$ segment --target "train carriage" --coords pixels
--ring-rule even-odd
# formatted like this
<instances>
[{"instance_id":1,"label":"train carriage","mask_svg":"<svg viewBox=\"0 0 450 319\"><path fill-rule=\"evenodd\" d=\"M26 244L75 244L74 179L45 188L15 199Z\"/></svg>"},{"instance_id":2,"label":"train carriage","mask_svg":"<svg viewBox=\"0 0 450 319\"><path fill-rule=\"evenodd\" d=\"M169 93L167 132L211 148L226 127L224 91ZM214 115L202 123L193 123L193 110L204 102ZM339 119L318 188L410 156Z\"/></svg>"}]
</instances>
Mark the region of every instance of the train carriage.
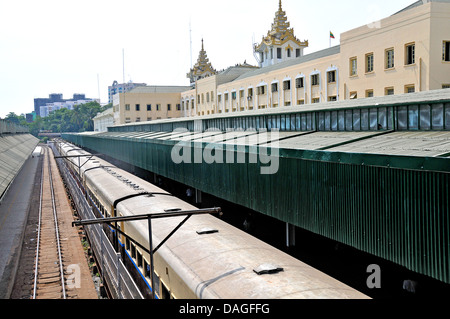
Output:
<instances>
[{"instance_id":1,"label":"train carriage","mask_svg":"<svg viewBox=\"0 0 450 319\"><path fill-rule=\"evenodd\" d=\"M282 299L286 298L305 299L367 299L367 296L310 266L211 215L194 215L175 232L154 255L154 272L155 292L157 298L203 299L217 298L222 299ZM60 143L60 155L86 155L80 165L76 160L68 158L73 174L78 174L85 190L104 217L165 213L167 211L190 211L198 209L158 187L123 170L97 157L88 157L89 153L67 143ZM118 236L119 245L130 266L130 272L135 275L135 280L143 282L150 290L150 255L143 247L149 248L149 234L147 220L122 222L117 226L124 234ZM152 220L152 241L155 248L185 217L172 217ZM137 197L127 198L129 194Z\"/></svg>"}]
</instances>

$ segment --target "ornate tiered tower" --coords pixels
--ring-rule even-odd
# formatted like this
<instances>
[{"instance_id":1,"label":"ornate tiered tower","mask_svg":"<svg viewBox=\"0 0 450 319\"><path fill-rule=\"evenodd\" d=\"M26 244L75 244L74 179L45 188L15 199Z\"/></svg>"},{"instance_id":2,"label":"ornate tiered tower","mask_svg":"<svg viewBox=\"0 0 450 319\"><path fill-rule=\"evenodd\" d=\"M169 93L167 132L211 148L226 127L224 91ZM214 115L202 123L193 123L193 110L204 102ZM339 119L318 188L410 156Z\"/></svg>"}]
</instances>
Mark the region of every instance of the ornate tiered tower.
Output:
<instances>
[{"instance_id":1,"label":"ornate tiered tower","mask_svg":"<svg viewBox=\"0 0 450 319\"><path fill-rule=\"evenodd\" d=\"M289 59L296 58L302 56L304 48L308 47L308 41L300 41L295 37L293 28L289 28L291 23L287 22L286 12L282 10L282 5L281 0L279 0L279 8L275 15L274 23L272 24L272 28L268 32L267 36L263 37L261 43L254 45L254 50L255 56L258 61L260 67L264 67L288 60Z\"/></svg>"},{"instance_id":2,"label":"ornate tiered tower","mask_svg":"<svg viewBox=\"0 0 450 319\"><path fill-rule=\"evenodd\" d=\"M213 75L217 73L210 63L205 50L204 51L204 47L203 38L202 41L202 48L199 54L199 56L197 62L187 75L187 76L190 80L191 85L194 85L197 80L203 78Z\"/></svg>"}]
</instances>

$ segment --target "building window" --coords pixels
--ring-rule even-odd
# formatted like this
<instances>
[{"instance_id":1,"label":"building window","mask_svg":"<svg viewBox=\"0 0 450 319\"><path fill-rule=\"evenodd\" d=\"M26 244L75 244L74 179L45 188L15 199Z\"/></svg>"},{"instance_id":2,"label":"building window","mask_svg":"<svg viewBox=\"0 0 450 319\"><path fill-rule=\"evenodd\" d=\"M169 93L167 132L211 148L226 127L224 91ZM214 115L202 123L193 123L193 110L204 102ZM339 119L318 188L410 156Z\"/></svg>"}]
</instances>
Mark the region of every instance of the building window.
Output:
<instances>
[{"instance_id":1,"label":"building window","mask_svg":"<svg viewBox=\"0 0 450 319\"><path fill-rule=\"evenodd\" d=\"M136 122L140 122L141 121L140 117L137 117L136 120Z\"/></svg>"},{"instance_id":2,"label":"building window","mask_svg":"<svg viewBox=\"0 0 450 319\"><path fill-rule=\"evenodd\" d=\"M232 93L232 100L236 100L237 96L236 95L236 91L235 91L233 92Z\"/></svg>"},{"instance_id":3,"label":"building window","mask_svg":"<svg viewBox=\"0 0 450 319\"><path fill-rule=\"evenodd\" d=\"M415 86L413 85L406 85L405 88L405 93L414 93L415 91Z\"/></svg>"},{"instance_id":4,"label":"building window","mask_svg":"<svg viewBox=\"0 0 450 319\"><path fill-rule=\"evenodd\" d=\"M180 104L176 104L176 107L177 111L181 111L181 105Z\"/></svg>"},{"instance_id":5,"label":"building window","mask_svg":"<svg viewBox=\"0 0 450 319\"><path fill-rule=\"evenodd\" d=\"M211 102L214 102L214 95L212 90L210 95L211 99Z\"/></svg>"},{"instance_id":6,"label":"building window","mask_svg":"<svg viewBox=\"0 0 450 319\"><path fill-rule=\"evenodd\" d=\"M372 89L368 90L366 90L366 98L369 98L374 96L374 93Z\"/></svg>"},{"instance_id":7,"label":"building window","mask_svg":"<svg viewBox=\"0 0 450 319\"><path fill-rule=\"evenodd\" d=\"M209 103L210 101L209 91L208 93L207 91L206 96L206 102Z\"/></svg>"},{"instance_id":8,"label":"building window","mask_svg":"<svg viewBox=\"0 0 450 319\"><path fill-rule=\"evenodd\" d=\"M319 103L320 103L320 98L312 98L312 104Z\"/></svg>"},{"instance_id":9,"label":"building window","mask_svg":"<svg viewBox=\"0 0 450 319\"><path fill-rule=\"evenodd\" d=\"M131 123L131 118L125 118L125 123Z\"/></svg>"},{"instance_id":10,"label":"building window","mask_svg":"<svg viewBox=\"0 0 450 319\"><path fill-rule=\"evenodd\" d=\"M156 110L159 111L160 111L160 104L157 104L156 106Z\"/></svg>"},{"instance_id":11,"label":"building window","mask_svg":"<svg viewBox=\"0 0 450 319\"><path fill-rule=\"evenodd\" d=\"M136 111L140 111L140 104L137 104L135 105Z\"/></svg>"},{"instance_id":12,"label":"building window","mask_svg":"<svg viewBox=\"0 0 450 319\"><path fill-rule=\"evenodd\" d=\"M152 118L151 117L147 117L147 121L152 121Z\"/></svg>"},{"instance_id":13,"label":"building window","mask_svg":"<svg viewBox=\"0 0 450 319\"><path fill-rule=\"evenodd\" d=\"M385 63L385 67L386 69L390 69L395 67L394 58L394 50L393 48L391 49L387 49L385 53L386 59Z\"/></svg>"},{"instance_id":14,"label":"building window","mask_svg":"<svg viewBox=\"0 0 450 319\"><path fill-rule=\"evenodd\" d=\"M278 92L278 83L273 83L272 82L271 87L272 92Z\"/></svg>"},{"instance_id":15,"label":"building window","mask_svg":"<svg viewBox=\"0 0 450 319\"><path fill-rule=\"evenodd\" d=\"M300 78L296 78L296 88L304 88L304 78L302 77Z\"/></svg>"},{"instance_id":16,"label":"building window","mask_svg":"<svg viewBox=\"0 0 450 319\"><path fill-rule=\"evenodd\" d=\"M336 71L332 71L328 72L328 83L335 83L336 81Z\"/></svg>"},{"instance_id":17,"label":"building window","mask_svg":"<svg viewBox=\"0 0 450 319\"><path fill-rule=\"evenodd\" d=\"M128 111L130 111L130 104L126 104L125 106L125 110Z\"/></svg>"},{"instance_id":18,"label":"building window","mask_svg":"<svg viewBox=\"0 0 450 319\"><path fill-rule=\"evenodd\" d=\"M257 95L264 95L265 93L265 86L261 86L257 87Z\"/></svg>"},{"instance_id":19,"label":"building window","mask_svg":"<svg viewBox=\"0 0 450 319\"><path fill-rule=\"evenodd\" d=\"M290 90L291 88L291 81L289 80L287 80L283 82L283 90Z\"/></svg>"},{"instance_id":20,"label":"building window","mask_svg":"<svg viewBox=\"0 0 450 319\"><path fill-rule=\"evenodd\" d=\"M366 73L370 73L374 71L374 54L372 53L370 53L366 55Z\"/></svg>"},{"instance_id":21,"label":"building window","mask_svg":"<svg viewBox=\"0 0 450 319\"><path fill-rule=\"evenodd\" d=\"M411 44L407 44L405 48L405 65L410 65L415 64L415 44L413 43Z\"/></svg>"},{"instance_id":22,"label":"building window","mask_svg":"<svg viewBox=\"0 0 450 319\"><path fill-rule=\"evenodd\" d=\"M248 99L251 100L253 96L253 88L249 88L248 91Z\"/></svg>"},{"instance_id":23,"label":"building window","mask_svg":"<svg viewBox=\"0 0 450 319\"><path fill-rule=\"evenodd\" d=\"M358 92L350 92L350 99L357 99L358 98L357 93Z\"/></svg>"},{"instance_id":24,"label":"building window","mask_svg":"<svg viewBox=\"0 0 450 319\"><path fill-rule=\"evenodd\" d=\"M394 88L392 87L387 87L389 88L385 88L385 95L394 95Z\"/></svg>"},{"instance_id":25,"label":"building window","mask_svg":"<svg viewBox=\"0 0 450 319\"><path fill-rule=\"evenodd\" d=\"M287 57L289 57L290 59L291 55L291 49L289 48L287 48Z\"/></svg>"},{"instance_id":26,"label":"building window","mask_svg":"<svg viewBox=\"0 0 450 319\"><path fill-rule=\"evenodd\" d=\"M311 85L314 86L319 85L319 74L315 74L311 76Z\"/></svg>"},{"instance_id":27,"label":"building window","mask_svg":"<svg viewBox=\"0 0 450 319\"><path fill-rule=\"evenodd\" d=\"M329 96L328 99L328 101L333 102L333 101L337 101L337 96Z\"/></svg>"},{"instance_id":28,"label":"building window","mask_svg":"<svg viewBox=\"0 0 450 319\"><path fill-rule=\"evenodd\" d=\"M152 108L151 104L147 104L147 111L151 111L151 106Z\"/></svg>"},{"instance_id":29,"label":"building window","mask_svg":"<svg viewBox=\"0 0 450 319\"><path fill-rule=\"evenodd\" d=\"M450 84L443 84L442 87L442 89L450 89Z\"/></svg>"},{"instance_id":30,"label":"building window","mask_svg":"<svg viewBox=\"0 0 450 319\"><path fill-rule=\"evenodd\" d=\"M171 109L171 104L167 104L167 110L170 111Z\"/></svg>"},{"instance_id":31,"label":"building window","mask_svg":"<svg viewBox=\"0 0 450 319\"><path fill-rule=\"evenodd\" d=\"M296 49L296 57L300 57L301 55L301 53L300 49Z\"/></svg>"},{"instance_id":32,"label":"building window","mask_svg":"<svg viewBox=\"0 0 450 319\"><path fill-rule=\"evenodd\" d=\"M350 76L356 76L357 74L357 59L358 58L354 57L350 59Z\"/></svg>"},{"instance_id":33,"label":"building window","mask_svg":"<svg viewBox=\"0 0 450 319\"><path fill-rule=\"evenodd\" d=\"M450 62L450 41L444 41L443 44L443 61L448 62Z\"/></svg>"},{"instance_id":34,"label":"building window","mask_svg":"<svg viewBox=\"0 0 450 319\"><path fill-rule=\"evenodd\" d=\"M281 48L277 48L277 57L278 59L282 59L282 49Z\"/></svg>"}]
</instances>

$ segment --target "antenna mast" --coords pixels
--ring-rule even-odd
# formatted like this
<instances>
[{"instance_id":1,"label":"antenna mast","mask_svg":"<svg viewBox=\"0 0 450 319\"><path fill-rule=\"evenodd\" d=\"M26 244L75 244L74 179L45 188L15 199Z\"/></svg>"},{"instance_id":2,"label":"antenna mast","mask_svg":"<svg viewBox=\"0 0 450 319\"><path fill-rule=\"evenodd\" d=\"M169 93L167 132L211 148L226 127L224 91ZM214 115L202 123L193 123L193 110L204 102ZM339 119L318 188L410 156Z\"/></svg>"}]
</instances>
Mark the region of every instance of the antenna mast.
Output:
<instances>
[{"instance_id":1,"label":"antenna mast","mask_svg":"<svg viewBox=\"0 0 450 319\"><path fill-rule=\"evenodd\" d=\"M124 55L124 47L122 51L123 55L122 53L123 57L123 82L125 85L125 70Z\"/></svg>"},{"instance_id":2,"label":"antenna mast","mask_svg":"<svg viewBox=\"0 0 450 319\"><path fill-rule=\"evenodd\" d=\"M191 70L192 68L192 37L191 32L192 34L191 25L191 19L189 22L189 27L190 43L190 58Z\"/></svg>"}]
</instances>

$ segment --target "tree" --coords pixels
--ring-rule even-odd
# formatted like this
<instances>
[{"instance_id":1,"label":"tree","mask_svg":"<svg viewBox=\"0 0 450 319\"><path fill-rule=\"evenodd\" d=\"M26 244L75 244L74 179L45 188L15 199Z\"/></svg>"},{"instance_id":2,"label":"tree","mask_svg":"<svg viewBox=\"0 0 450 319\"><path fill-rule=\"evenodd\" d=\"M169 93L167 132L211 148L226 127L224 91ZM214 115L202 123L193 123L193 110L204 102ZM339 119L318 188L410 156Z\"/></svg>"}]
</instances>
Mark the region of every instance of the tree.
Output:
<instances>
[{"instance_id":1,"label":"tree","mask_svg":"<svg viewBox=\"0 0 450 319\"><path fill-rule=\"evenodd\" d=\"M106 110L108 106L102 108L98 102L91 102L86 104L77 105L71 110L64 108L51 112L47 117L43 118L38 116L33 123L27 123L24 117L17 116L12 111L8 116L13 122L18 124L22 123L28 126L32 135L37 136L41 130L51 130L56 133L69 132L74 132L93 131L94 128L93 119L98 113Z\"/></svg>"}]
</instances>

